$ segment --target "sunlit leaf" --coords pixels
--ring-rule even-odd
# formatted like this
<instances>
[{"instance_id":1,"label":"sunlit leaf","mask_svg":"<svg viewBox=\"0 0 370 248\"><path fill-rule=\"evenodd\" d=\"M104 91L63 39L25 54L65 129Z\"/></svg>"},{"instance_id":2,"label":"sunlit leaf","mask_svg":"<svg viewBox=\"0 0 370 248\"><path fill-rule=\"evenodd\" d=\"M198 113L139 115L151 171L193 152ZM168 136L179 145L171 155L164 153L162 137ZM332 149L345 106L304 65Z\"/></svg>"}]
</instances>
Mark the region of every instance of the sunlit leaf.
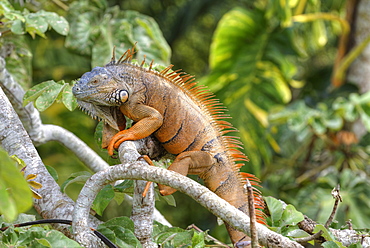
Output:
<instances>
[{"instance_id":1,"label":"sunlit leaf","mask_svg":"<svg viewBox=\"0 0 370 248\"><path fill-rule=\"evenodd\" d=\"M283 212L283 207L281 201L278 200L278 199L271 197L264 197L265 201L270 213L272 225L277 226L279 226L279 223L281 219Z\"/></svg>"},{"instance_id":2,"label":"sunlit leaf","mask_svg":"<svg viewBox=\"0 0 370 248\"><path fill-rule=\"evenodd\" d=\"M6 219L10 221L14 220L19 213L27 211L32 205L32 194L30 189L27 183L22 174L13 161L4 150L0 149L0 161L1 159L0 168L0 212L4 215Z\"/></svg>"},{"instance_id":3,"label":"sunlit leaf","mask_svg":"<svg viewBox=\"0 0 370 248\"><path fill-rule=\"evenodd\" d=\"M113 188L111 185L107 185L99 192L95 199L93 203L92 209L99 215L102 216L103 212L108 205L114 197L115 196Z\"/></svg>"},{"instance_id":4,"label":"sunlit leaf","mask_svg":"<svg viewBox=\"0 0 370 248\"><path fill-rule=\"evenodd\" d=\"M38 12L40 13L39 14L43 16L47 23L58 33L62 35L67 35L69 31L69 24L65 18L53 12L47 12L42 10Z\"/></svg>"},{"instance_id":5,"label":"sunlit leaf","mask_svg":"<svg viewBox=\"0 0 370 248\"><path fill-rule=\"evenodd\" d=\"M91 177L91 173L86 171L80 171L82 172L77 172L70 175L70 176L61 186L61 191L64 192L69 185L73 183L84 183Z\"/></svg>"},{"instance_id":6,"label":"sunlit leaf","mask_svg":"<svg viewBox=\"0 0 370 248\"><path fill-rule=\"evenodd\" d=\"M290 205L287 205L283 212L282 216L282 220L285 226L286 225L295 225L299 222L305 219L302 213L296 210L294 206L289 204Z\"/></svg>"},{"instance_id":7,"label":"sunlit leaf","mask_svg":"<svg viewBox=\"0 0 370 248\"><path fill-rule=\"evenodd\" d=\"M62 100L63 104L67 107L68 110L73 111L78 105L76 99L73 95L72 90L72 86L71 86L68 84L67 83L63 89L62 94Z\"/></svg>"}]
</instances>

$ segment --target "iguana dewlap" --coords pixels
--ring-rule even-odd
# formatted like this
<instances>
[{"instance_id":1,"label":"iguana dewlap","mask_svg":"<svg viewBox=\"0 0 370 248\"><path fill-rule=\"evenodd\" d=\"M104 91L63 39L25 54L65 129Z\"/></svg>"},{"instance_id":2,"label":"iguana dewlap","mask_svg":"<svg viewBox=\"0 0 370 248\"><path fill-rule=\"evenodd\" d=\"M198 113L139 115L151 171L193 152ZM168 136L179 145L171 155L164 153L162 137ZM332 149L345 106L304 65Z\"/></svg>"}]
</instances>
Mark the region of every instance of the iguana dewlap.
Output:
<instances>
[{"instance_id":1,"label":"iguana dewlap","mask_svg":"<svg viewBox=\"0 0 370 248\"><path fill-rule=\"evenodd\" d=\"M243 173L243 176L238 172L242 162L249 159L239 150L241 143L236 137L223 135L237 130L224 120L227 116L224 112L224 108L204 86L200 86L193 82L193 77L176 71L170 72L171 66L160 72L132 64L131 59L134 52L131 48L117 62L114 55L110 63L103 67L95 67L92 71L85 73L73 88L73 93L76 97L80 107L94 117L100 118L118 133L111 138L108 147L108 152L111 156L114 150L125 140L138 140L153 134L168 152L177 156L168 169L175 171L183 175L194 174L203 179L205 186L243 212L247 213L247 198L244 187L245 181L244 177L248 177L251 181L256 181L255 176ZM245 234L226 225L233 243L241 243L249 239ZM175 190L167 186L159 185L160 192L164 195L172 194ZM256 195L257 212L261 217L262 202L260 196ZM125 130L125 116L136 122L131 128Z\"/></svg>"}]
</instances>

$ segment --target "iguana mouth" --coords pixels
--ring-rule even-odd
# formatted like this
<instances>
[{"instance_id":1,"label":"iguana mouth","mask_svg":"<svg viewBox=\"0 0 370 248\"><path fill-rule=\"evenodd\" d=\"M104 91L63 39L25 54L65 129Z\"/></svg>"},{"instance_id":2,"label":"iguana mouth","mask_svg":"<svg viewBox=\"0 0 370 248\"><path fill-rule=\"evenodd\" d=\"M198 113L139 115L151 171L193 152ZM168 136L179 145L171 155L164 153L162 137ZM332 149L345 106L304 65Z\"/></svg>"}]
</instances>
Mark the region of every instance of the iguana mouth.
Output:
<instances>
[{"instance_id":1,"label":"iguana mouth","mask_svg":"<svg viewBox=\"0 0 370 248\"><path fill-rule=\"evenodd\" d=\"M79 100L77 100L80 109L89 115L94 119L96 119L100 121L102 121L102 120L114 129L119 131L119 129L117 123L117 114L116 114L119 109L118 107L95 105L91 103Z\"/></svg>"}]
</instances>

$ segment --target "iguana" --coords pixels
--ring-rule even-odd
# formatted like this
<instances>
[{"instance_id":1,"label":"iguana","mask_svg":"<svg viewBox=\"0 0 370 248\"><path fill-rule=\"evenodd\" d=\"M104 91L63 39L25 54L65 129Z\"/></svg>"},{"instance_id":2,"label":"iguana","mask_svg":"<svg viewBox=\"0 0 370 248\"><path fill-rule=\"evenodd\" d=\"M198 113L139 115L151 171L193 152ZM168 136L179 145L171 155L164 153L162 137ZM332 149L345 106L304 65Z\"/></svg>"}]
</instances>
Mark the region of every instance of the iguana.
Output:
<instances>
[{"instance_id":1,"label":"iguana","mask_svg":"<svg viewBox=\"0 0 370 248\"><path fill-rule=\"evenodd\" d=\"M159 72L152 69L152 62L148 69L143 66L144 62L140 65L136 65L131 62L134 52L134 48L128 50L117 62L114 51L111 61L103 67L96 67L83 75L73 88L73 92L80 107L92 116L104 120L106 127L116 130L116 134L111 138L103 134L103 148L107 148L109 155L113 155L114 150L124 141L142 139L152 134L169 153L176 155L175 159L168 169L175 171L183 175L194 174L203 179L205 186L222 198L246 214L248 209L244 185L246 177L257 184L258 179L253 175L245 173L238 173L243 161L248 161L247 157L239 150L242 144L236 137L224 135L237 130L224 119L230 117L224 113L226 109L205 86L199 85L195 82L194 77L179 71L171 71L172 65ZM226 224L227 229L233 243L241 247L250 238ZM255 196L257 215L262 219L262 213L263 203L257 189ZM164 185L159 185L160 193L165 196L173 193L177 190ZM125 130L125 120L124 115L135 122L130 128Z\"/></svg>"}]
</instances>

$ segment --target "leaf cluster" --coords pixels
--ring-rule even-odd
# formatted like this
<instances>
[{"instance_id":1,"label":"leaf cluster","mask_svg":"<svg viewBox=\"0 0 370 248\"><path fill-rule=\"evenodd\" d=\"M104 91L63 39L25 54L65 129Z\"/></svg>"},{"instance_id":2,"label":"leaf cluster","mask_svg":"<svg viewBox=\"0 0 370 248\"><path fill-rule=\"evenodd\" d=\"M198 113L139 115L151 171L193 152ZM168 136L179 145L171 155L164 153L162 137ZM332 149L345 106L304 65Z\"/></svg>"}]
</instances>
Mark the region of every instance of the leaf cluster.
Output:
<instances>
[{"instance_id":1,"label":"leaf cluster","mask_svg":"<svg viewBox=\"0 0 370 248\"><path fill-rule=\"evenodd\" d=\"M42 248L46 247L50 248L55 247L81 247L78 243L70 239L60 232L52 229L49 225L35 225L31 227L13 227L6 229L4 232L0 232L0 241L1 247L15 247L24 248L28 247L33 248ZM34 215L33 215L20 214L14 223L22 223L36 220ZM0 215L0 227L7 227L11 225L11 223L6 223Z\"/></svg>"}]
</instances>

